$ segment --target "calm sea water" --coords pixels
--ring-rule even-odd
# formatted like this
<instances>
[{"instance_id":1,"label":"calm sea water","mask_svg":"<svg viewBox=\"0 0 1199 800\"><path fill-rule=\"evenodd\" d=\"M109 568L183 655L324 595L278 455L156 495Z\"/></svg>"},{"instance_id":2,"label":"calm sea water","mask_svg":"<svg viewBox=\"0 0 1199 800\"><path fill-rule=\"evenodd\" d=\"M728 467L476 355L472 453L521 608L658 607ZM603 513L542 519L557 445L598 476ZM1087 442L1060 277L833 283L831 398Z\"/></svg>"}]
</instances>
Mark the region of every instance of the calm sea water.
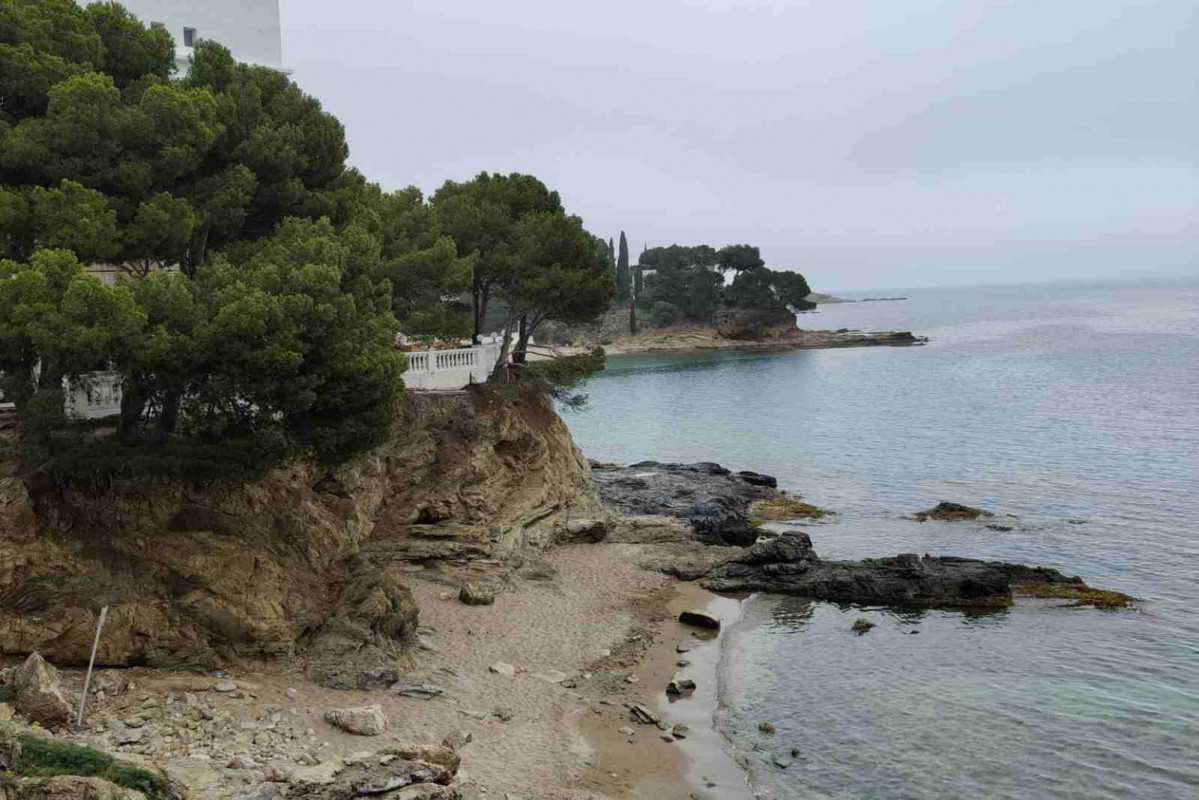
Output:
<instances>
[{"instance_id":1,"label":"calm sea water","mask_svg":"<svg viewBox=\"0 0 1199 800\"><path fill-rule=\"evenodd\" d=\"M915 552L983 557L1049 565L1145 599L1136 611L1065 610L1048 601L1028 601L990 615L852 607L761 595L750 600L723 657L720 723L739 748L756 749L755 784L766 793L786 798L1198 798L1199 778L1199 282L1138 286L1039 286L908 291L909 301L828 306L800 318L801 327L911 330L931 338L928 347L612 358L606 374L590 383L591 409L566 418L585 453L601 460L709 460L777 475L781 486L838 513L834 523L806 527L822 556L838 558ZM1009 533L972 524L915 523L903 517L940 500L955 500L1016 516ZM803 753L785 770L771 764L771 755L797 745ZM865 637L848 632L858 616L878 623ZM772 737L757 732L758 720L771 719L780 732Z\"/></svg>"}]
</instances>

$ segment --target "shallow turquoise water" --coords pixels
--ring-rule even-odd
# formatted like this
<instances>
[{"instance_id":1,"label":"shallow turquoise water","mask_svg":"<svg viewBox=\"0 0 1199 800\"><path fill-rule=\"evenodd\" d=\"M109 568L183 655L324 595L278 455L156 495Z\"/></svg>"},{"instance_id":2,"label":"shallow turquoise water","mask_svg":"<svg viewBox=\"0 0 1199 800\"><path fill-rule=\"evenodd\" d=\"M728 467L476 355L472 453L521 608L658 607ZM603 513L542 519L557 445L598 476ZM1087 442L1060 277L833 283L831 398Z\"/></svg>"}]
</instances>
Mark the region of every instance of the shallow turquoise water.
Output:
<instances>
[{"instance_id":1,"label":"shallow turquoise water","mask_svg":"<svg viewBox=\"0 0 1199 800\"><path fill-rule=\"evenodd\" d=\"M613 358L606 374L590 383L591 409L566 418L587 455L602 460L709 460L777 475L782 486L839 513L835 523L807 527L819 552L828 557L857 557L915 551L1047 564L1146 599L1139 612L1062 611L1051 603L1029 602L995 615L855 609L785 598L758 597L750 602L725 658L723 723L741 747L762 747L758 785L783 797L921 798L966 796L1028 798L1199 797L1199 390L1199 283L1132 287L1043 286L909 291L910 301L829 306L799 319L803 327L913 330L932 339L928 347ZM1011 532L994 532L975 524L913 523L903 516L944 498L1016 515ZM773 749L798 745L804 753L787 771L768 764ZM852 636L848 625L860 615L879 623L867 636ZM781 733L769 738L756 731L758 719L771 718Z\"/></svg>"}]
</instances>

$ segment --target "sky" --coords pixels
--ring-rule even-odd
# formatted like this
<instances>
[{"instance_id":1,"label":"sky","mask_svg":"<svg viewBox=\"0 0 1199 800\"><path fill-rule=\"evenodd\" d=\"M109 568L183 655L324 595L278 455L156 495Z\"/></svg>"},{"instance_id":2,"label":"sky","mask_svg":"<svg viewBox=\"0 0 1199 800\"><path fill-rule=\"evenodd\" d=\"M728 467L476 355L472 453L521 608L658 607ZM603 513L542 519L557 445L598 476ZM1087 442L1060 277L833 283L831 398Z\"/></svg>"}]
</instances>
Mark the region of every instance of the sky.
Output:
<instances>
[{"instance_id":1,"label":"sky","mask_svg":"<svg viewBox=\"0 0 1199 800\"><path fill-rule=\"evenodd\" d=\"M447 179L467 180L480 171L532 173L561 194L566 208L604 239L627 232L634 259L644 245L748 243L758 245L770 268L799 270L816 290L1089 279L1135 279L1199 274L1199 4L1192 0L1008 0L636 0L581 3L564 0L356 0L339 3L281 0L284 60L297 82L345 124L353 164L388 190L414 185L430 194Z\"/></svg>"}]
</instances>

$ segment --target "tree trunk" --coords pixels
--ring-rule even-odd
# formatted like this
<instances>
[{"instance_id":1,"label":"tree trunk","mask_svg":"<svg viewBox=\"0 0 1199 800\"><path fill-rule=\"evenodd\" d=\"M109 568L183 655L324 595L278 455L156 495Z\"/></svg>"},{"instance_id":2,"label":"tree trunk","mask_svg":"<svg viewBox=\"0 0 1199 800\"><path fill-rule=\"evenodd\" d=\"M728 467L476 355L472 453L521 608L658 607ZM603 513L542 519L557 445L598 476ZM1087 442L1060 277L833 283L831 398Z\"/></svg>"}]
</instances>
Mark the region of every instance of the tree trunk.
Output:
<instances>
[{"instance_id":1,"label":"tree trunk","mask_svg":"<svg viewBox=\"0 0 1199 800\"><path fill-rule=\"evenodd\" d=\"M180 405L182 396L182 390L176 388L167 391L164 396L162 408L156 424L155 439L160 443L165 442L170 435L175 432L178 422Z\"/></svg>"},{"instance_id":2,"label":"tree trunk","mask_svg":"<svg viewBox=\"0 0 1199 800\"><path fill-rule=\"evenodd\" d=\"M130 443L136 441L139 427L148 397L144 384L136 377L132 376L125 380L122 391L120 416L117 435L120 442Z\"/></svg>"},{"instance_id":3,"label":"tree trunk","mask_svg":"<svg viewBox=\"0 0 1199 800\"><path fill-rule=\"evenodd\" d=\"M501 350L492 373L493 376L498 375L502 371L506 372L507 361L511 346L512 339L511 334L512 325L516 322L516 316L509 310L505 320L503 340Z\"/></svg>"},{"instance_id":4,"label":"tree trunk","mask_svg":"<svg viewBox=\"0 0 1199 800\"><path fill-rule=\"evenodd\" d=\"M519 319L519 329L516 347L513 353L513 364L525 364L527 360L527 348L530 335L528 324L527 315L521 315Z\"/></svg>"}]
</instances>

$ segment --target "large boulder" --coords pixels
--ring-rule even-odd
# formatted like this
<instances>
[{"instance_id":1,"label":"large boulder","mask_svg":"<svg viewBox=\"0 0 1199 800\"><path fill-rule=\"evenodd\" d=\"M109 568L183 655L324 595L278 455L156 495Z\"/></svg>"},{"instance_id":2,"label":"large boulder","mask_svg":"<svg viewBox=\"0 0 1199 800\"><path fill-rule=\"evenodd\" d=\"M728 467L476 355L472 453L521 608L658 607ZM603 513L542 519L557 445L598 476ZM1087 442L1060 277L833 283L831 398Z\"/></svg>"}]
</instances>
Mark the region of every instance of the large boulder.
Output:
<instances>
[{"instance_id":1,"label":"large boulder","mask_svg":"<svg viewBox=\"0 0 1199 800\"><path fill-rule=\"evenodd\" d=\"M324 717L327 722L350 733L363 736L377 736L382 734L387 726L387 720L381 706L377 704L358 707L326 710Z\"/></svg>"},{"instance_id":2,"label":"large boulder","mask_svg":"<svg viewBox=\"0 0 1199 800\"><path fill-rule=\"evenodd\" d=\"M15 697L15 707L30 720L47 727L65 725L69 723L73 715L71 706L61 687L58 670L47 662L37 653L32 653L16 671L13 677L13 689Z\"/></svg>"}]
</instances>

